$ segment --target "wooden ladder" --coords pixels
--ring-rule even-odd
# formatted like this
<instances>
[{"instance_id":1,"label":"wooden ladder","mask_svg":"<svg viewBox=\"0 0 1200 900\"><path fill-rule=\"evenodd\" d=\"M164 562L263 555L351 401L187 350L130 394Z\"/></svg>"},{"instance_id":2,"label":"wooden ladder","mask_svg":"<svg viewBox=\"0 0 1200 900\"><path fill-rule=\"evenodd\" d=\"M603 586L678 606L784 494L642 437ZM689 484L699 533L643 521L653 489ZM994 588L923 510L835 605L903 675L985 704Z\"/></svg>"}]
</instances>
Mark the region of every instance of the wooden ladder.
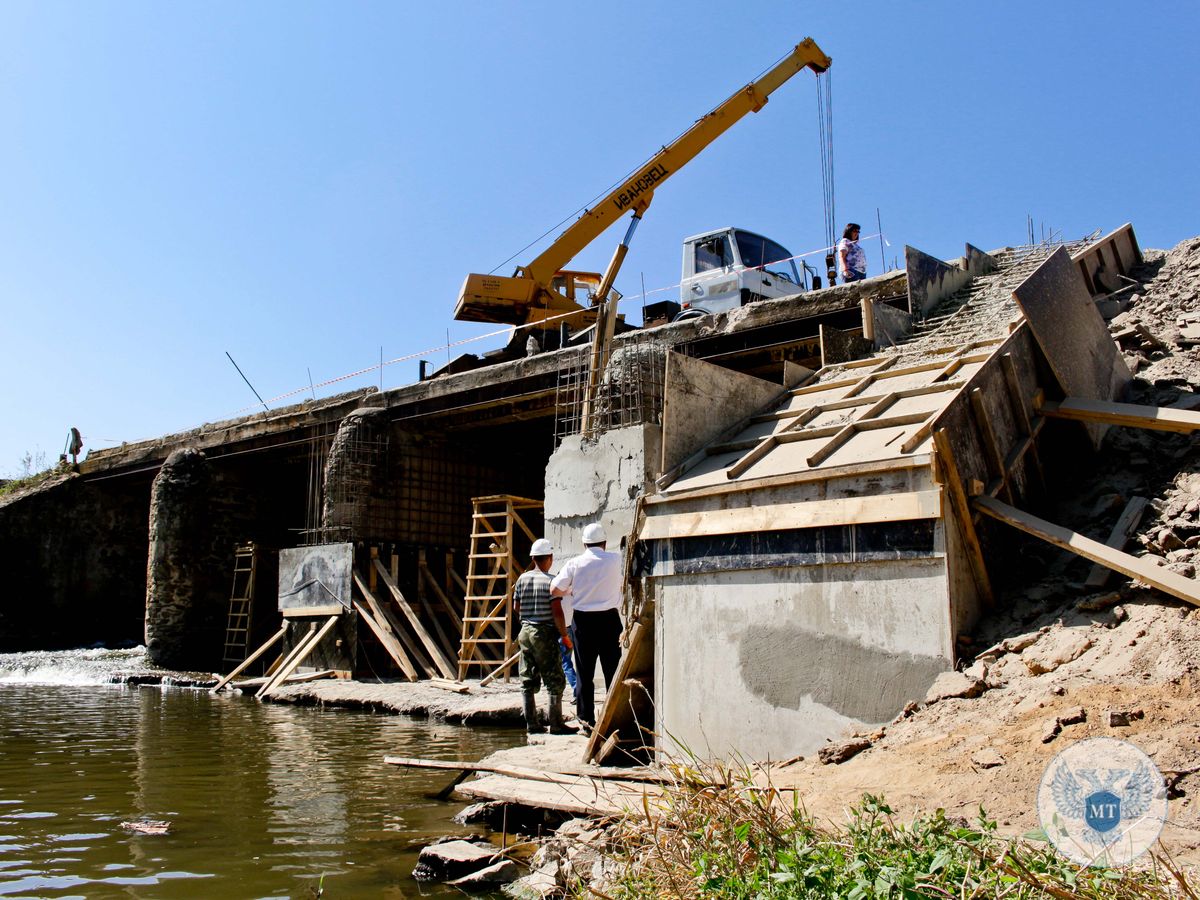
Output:
<instances>
[{"instance_id":1,"label":"wooden ladder","mask_svg":"<svg viewBox=\"0 0 1200 900\"><path fill-rule=\"evenodd\" d=\"M245 660L249 645L256 566L256 549L253 543L236 546L235 553L232 585L228 613L223 662L236 664Z\"/></svg>"},{"instance_id":2,"label":"wooden ladder","mask_svg":"<svg viewBox=\"0 0 1200 900\"><path fill-rule=\"evenodd\" d=\"M488 670L504 668L506 680L515 645L510 609L513 588L522 570L517 561L514 548L515 529L519 529L531 543L535 537L520 515L521 511L543 509L540 501L508 495L493 495L473 499L472 531L458 664L458 678L464 681L472 668L481 669L480 676L488 674Z\"/></svg>"}]
</instances>

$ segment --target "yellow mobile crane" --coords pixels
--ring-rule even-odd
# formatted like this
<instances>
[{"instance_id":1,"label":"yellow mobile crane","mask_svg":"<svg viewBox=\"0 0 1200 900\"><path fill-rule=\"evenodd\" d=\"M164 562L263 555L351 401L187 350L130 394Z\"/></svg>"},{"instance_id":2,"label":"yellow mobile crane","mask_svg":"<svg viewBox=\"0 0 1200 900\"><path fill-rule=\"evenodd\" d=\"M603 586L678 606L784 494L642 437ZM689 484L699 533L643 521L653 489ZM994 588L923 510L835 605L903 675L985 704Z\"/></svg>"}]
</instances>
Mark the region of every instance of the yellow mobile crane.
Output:
<instances>
[{"instance_id":1,"label":"yellow mobile crane","mask_svg":"<svg viewBox=\"0 0 1200 900\"><path fill-rule=\"evenodd\" d=\"M574 300L579 287L588 291L594 308L606 300L637 226L659 186L748 113L760 111L771 94L804 67L823 74L832 62L811 38L806 38L763 76L738 91L653 156L630 177L568 227L553 244L529 264L518 268L512 277L468 274L455 309L455 319L557 328L561 322L594 318L594 313ZM562 268L627 211L633 214L624 237L603 274L567 271ZM580 317L565 315L579 311Z\"/></svg>"}]
</instances>

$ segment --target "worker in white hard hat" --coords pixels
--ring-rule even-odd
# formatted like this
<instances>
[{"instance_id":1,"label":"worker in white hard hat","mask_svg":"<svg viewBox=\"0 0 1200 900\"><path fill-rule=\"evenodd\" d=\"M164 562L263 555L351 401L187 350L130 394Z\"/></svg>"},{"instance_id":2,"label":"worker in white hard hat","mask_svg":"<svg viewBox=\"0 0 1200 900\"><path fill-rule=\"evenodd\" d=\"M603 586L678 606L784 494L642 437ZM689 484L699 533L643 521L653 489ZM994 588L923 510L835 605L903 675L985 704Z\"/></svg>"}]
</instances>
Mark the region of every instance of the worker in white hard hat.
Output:
<instances>
[{"instance_id":1,"label":"worker in white hard hat","mask_svg":"<svg viewBox=\"0 0 1200 900\"><path fill-rule=\"evenodd\" d=\"M539 720L535 696L544 681L549 695L548 719L550 734L575 734L577 730L565 724L562 711L562 697L566 682L561 662L559 644L560 638L569 648L572 643L566 625L559 598L552 596L549 570L553 562L554 549L550 541L543 538L534 541L530 553L534 565L519 577L514 588L513 599L514 614L519 621L520 673L522 684L526 730L531 734L546 732Z\"/></svg>"},{"instance_id":2,"label":"worker in white hard hat","mask_svg":"<svg viewBox=\"0 0 1200 900\"><path fill-rule=\"evenodd\" d=\"M607 536L601 523L590 523L583 530L584 552L568 561L551 583L552 596L569 597L573 610L576 639L577 713L579 720L595 727L594 682L596 663L600 661L607 689L611 691L620 659L622 575L620 554L606 550Z\"/></svg>"}]
</instances>

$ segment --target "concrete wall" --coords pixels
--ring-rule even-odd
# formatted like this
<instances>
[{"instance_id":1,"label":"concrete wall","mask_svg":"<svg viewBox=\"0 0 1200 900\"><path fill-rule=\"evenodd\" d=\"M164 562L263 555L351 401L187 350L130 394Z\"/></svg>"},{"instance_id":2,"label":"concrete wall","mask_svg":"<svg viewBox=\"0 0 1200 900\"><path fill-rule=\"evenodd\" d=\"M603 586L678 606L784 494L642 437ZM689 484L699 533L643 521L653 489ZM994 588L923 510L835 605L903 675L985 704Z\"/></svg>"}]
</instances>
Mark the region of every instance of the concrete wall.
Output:
<instances>
[{"instance_id":1,"label":"concrete wall","mask_svg":"<svg viewBox=\"0 0 1200 900\"><path fill-rule=\"evenodd\" d=\"M648 489L657 475L661 453L662 429L656 425L639 425L605 432L592 441L577 435L566 438L551 456L545 471L545 534L553 543L560 559L582 552L581 533L587 522L600 521L609 535L608 549L616 550L632 530L637 497Z\"/></svg>"},{"instance_id":2,"label":"concrete wall","mask_svg":"<svg viewBox=\"0 0 1200 900\"><path fill-rule=\"evenodd\" d=\"M812 752L856 726L890 721L909 699L922 698L937 674L951 667L946 569L944 559L937 558L708 573L700 577L672 576L656 580L657 689L658 727L668 753L685 748L704 757L784 758Z\"/></svg>"},{"instance_id":3,"label":"concrete wall","mask_svg":"<svg viewBox=\"0 0 1200 900\"><path fill-rule=\"evenodd\" d=\"M75 474L49 480L44 486L0 499L0 569L4 574L4 586L0 593L0 651L77 647L99 642L109 646L134 646L142 641L147 545L147 512L151 478L146 472L124 478L92 481Z\"/></svg>"}]
</instances>

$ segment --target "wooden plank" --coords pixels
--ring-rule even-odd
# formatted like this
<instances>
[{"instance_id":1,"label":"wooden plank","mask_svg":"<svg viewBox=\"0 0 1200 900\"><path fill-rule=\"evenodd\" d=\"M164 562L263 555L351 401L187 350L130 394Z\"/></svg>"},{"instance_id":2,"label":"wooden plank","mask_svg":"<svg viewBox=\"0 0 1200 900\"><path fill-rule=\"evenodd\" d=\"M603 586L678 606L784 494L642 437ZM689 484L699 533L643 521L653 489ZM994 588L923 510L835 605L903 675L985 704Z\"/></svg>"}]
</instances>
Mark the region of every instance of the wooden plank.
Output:
<instances>
[{"instance_id":1,"label":"wooden plank","mask_svg":"<svg viewBox=\"0 0 1200 900\"><path fill-rule=\"evenodd\" d=\"M285 619L293 618L337 615L346 611L345 607L338 603L318 606L288 608L281 610L281 614Z\"/></svg>"},{"instance_id":2,"label":"wooden plank","mask_svg":"<svg viewBox=\"0 0 1200 900\"><path fill-rule=\"evenodd\" d=\"M611 690L606 697L595 727L589 737L583 756L583 762L602 761L601 751L605 746L610 737L619 740L621 730L637 729L639 741L644 744L646 737L634 719L634 696L628 683L636 676L643 675L652 676L654 661L654 628L652 615L645 615L642 621L635 622L630 632L628 645L620 660ZM645 697L647 707L652 707L652 697ZM613 747L608 747L608 752L612 753ZM647 725L653 727L652 719ZM640 706L643 698L638 699Z\"/></svg>"},{"instance_id":3,"label":"wooden plank","mask_svg":"<svg viewBox=\"0 0 1200 900\"><path fill-rule=\"evenodd\" d=\"M825 481L834 479L916 468L930 464L932 457L928 453L915 456L844 464L818 470L807 470L732 483L718 483L656 495L645 495L645 502L648 506L731 493L742 493L750 488L761 489L803 483L816 480Z\"/></svg>"},{"instance_id":4,"label":"wooden plank","mask_svg":"<svg viewBox=\"0 0 1200 900\"><path fill-rule=\"evenodd\" d=\"M506 802L582 815L613 816L642 809L645 794L652 793L655 801L662 789L652 786L580 777L569 783L547 783L490 774L474 780L462 783L456 788L459 794L468 798Z\"/></svg>"},{"instance_id":5,"label":"wooden plank","mask_svg":"<svg viewBox=\"0 0 1200 900\"><path fill-rule=\"evenodd\" d=\"M337 670L326 669L321 671L299 674L294 674L289 676L280 683L283 685L305 683L335 677ZM243 690L254 687L261 687L271 680L269 676L245 679L236 683L234 687Z\"/></svg>"},{"instance_id":6,"label":"wooden plank","mask_svg":"<svg viewBox=\"0 0 1200 900\"><path fill-rule=\"evenodd\" d=\"M414 682L419 680L419 676L415 667L393 635L384 628L361 602L354 600L352 604L359 615L372 631L388 653L401 669L409 680Z\"/></svg>"},{"instance_id":7,"label":"wooden plank","mask_svg":"<svg viewBox=\"0 0 1200 900\"><path fill-rule=\"evenodd\" d=\"M381 604L357 570L353 569L352 573L354 581L362 595L367 607L378 624L388 633L400 642L407 651L407 657L429 677L437 676L437 671L422 655L414 642L388 608Z\"/></svg>"},{"instance_id":8,"label":"wooden plank","mask_svg":"<svg viewBox=\"0 0 1200 900\"><path fill-rule=\"evenodd\" d=\"M467 683L455 680L434 678L427 681L426 684L441 689L461 694L465 694L470 693L471 689Z\"/></svg>"},{"instance_id":9,"label":"wooden plank","mask_svg":"<svg viewBox=\"0 0 1200 900\"><path fill-rule=\"evenodd\" d=\"M1121 551L1137 529L1149 500L1143 497L1135 496L1129 500L1105 542L1108 547ZM1095 589L1101 588L1108 582L1112 569L1096 563L1085 581L1085 587Z\"/></svg>"},{"instance_id":10,"label":"wooden plank","mask_svg":"<svg viewBox=\"0 0 1200 900\"><path fill-rule=\"evenodd\" d=\"M1164 592L1194 605L1200 605L1200 583L1147 560L1120 551L1066 528L1039 518L991 498L979 497L972 500L973 506L985 514L1059 547L1070 551L1116 571L1146 583Z\"/></svg>"},{"instance_id":11,"label":"wooden plank","mask_svg":"<svg viewBox=\"0 0 1200 900\"><path fill-rule=\"evenodd\" d=\"M994 594L973 519L968 497L961 480L949 439L945 429L938 429L932 432L943 482L960 528L969 563L981 598L989 606L994 603Z\"/></svg>"},{"instance_id":12,"label":"wooden plank","mask_svg":"<svg viewBox=\"0 0 1200 900\"><path fill-rule=\"evenodd\" d=\"M429 655L436 667L444 678L453 680L457 674L456 669L444 653L442 648L420 621L419 615L403 595L398 586L379 559L372 560L380 578L389 591Z\"/></svg>"},{"instance_id":13,"label":"wooden plank","mask_svg":"<svg viewBox=\"0 0 1200 900\"><path fill-rule=\"evenodd\" d=\"M1091 399L1069 396L1060 402L1044 401L1038 411L1047 417L1182 433L1190 433L1200 429L1200 412Z\"/></svg>"},{"instance_id":14,"label":"wooden plank","mask_svg":"<svg viewBox=\"0 0 1200 900\"><path fill-rule=\"evenodd\" d=\"M286 634L288 627L286 621L277 632L213 687L209 693L217 693L236 676L246 669L271 647L275 645Z\"/></svg>"},{"instance_id":15,"label":"wooden plank","mask_svg":"<svg viewBox=\"0 0 1200 900\"><path fill-rule=\"evenodd\" d=\"M341 613L329 617L322 627L312 634L300 645L301 651L295 654L292 659L278 670L268 683L263 685L255 696L260 699L270 695L307 658L338 621Z\"/></svg>"},{"instance_id":16,"label":"wooden plank","mask_svg":"<svg viewBox=\"0 0 1200 900\"><path fill-rule=\"evenodd\" d=\"M839 525L935 518L941 516L940 490L932 490L746 507L685 512L648 517L639 539L648 540Z\"/></svg>"}]
</instances>

